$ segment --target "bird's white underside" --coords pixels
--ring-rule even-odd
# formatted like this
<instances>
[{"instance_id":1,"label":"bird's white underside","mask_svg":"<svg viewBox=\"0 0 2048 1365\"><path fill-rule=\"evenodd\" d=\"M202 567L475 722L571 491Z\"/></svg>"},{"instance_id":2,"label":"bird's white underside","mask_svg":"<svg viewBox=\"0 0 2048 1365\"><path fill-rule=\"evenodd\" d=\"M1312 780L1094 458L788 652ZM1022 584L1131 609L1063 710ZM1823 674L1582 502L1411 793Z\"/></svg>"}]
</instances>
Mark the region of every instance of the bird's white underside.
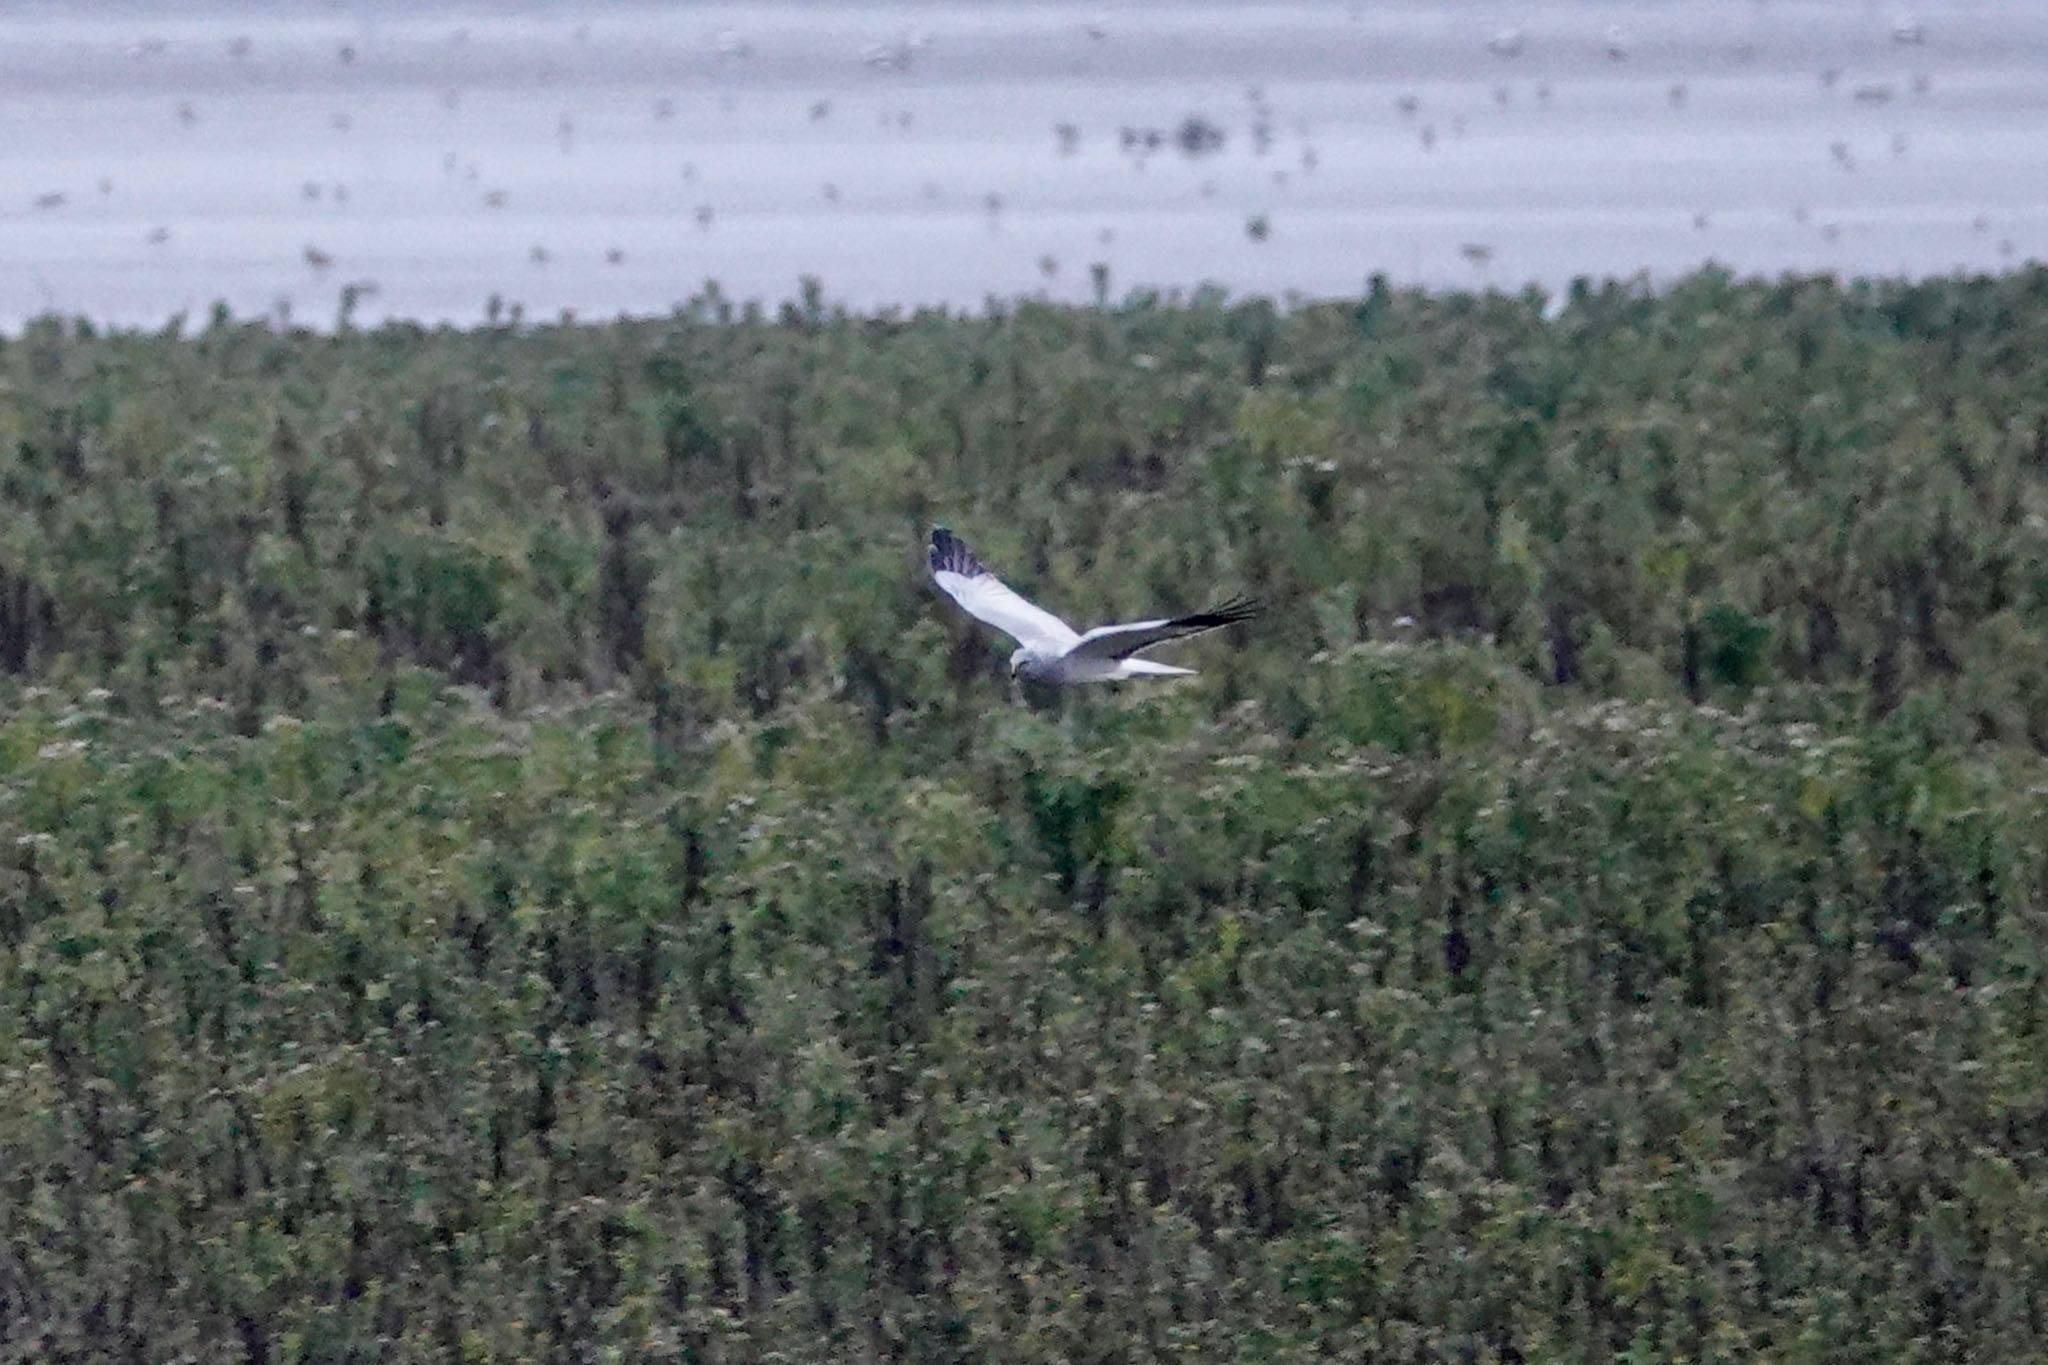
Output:
<instances>
[{"instance_id":1,"label":"bird's white underside","mask_svg":"<svg viewBox=\"0 0 2048 1365\"><path fill-rule=\"evenodd\" d=\"M1020 671L1039 680L1063 684L1112 681L1144 677L1189 676L1195 670L1133 657L1118 657L1182 635L1167 618L1100 626L1078 633L1068 623L1026 599L991 574L968 575L950 570L936 570L933 580L970 615L1014 637L1022 646Z\"/></svg>"},{"instance_id":2,"label":"bird's white underside","mask_svg":"<svg viewBox=\"0 0 2048 1365\"><path fill-rule=\"evenodd\" d=\"M971 576L942 569L932 575L939 586L972 616L1010 635L1027 648L1040 653L1061 656L1081 642L1082 636L1063 620L1027 600L989 573Z\"/></svg>"}]
</instances>

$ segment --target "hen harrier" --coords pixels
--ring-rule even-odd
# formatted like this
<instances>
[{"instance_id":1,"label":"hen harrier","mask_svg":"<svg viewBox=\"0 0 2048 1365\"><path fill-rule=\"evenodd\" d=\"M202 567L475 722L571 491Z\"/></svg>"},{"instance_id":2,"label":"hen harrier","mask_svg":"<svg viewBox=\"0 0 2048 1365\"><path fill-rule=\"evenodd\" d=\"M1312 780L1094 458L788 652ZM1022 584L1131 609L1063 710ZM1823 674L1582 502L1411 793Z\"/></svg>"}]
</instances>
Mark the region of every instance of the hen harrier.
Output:
<instances>
[{"instance_id":1,"label":"hen harrier","mask_svg":"<svg viewBox=\"0 0 2048 1365\"><path fill-rule=\"evenodd\" d=\"M1148 677L1191 675L1195 671L1136 657L1139 652L1168 641L1213 630L1249 619L1260 610L1257 603L1240 597L1208 611L1179 617L1098 626L1082 634L1059 618L1023 598L994 575L962 540L942 526L933 528L928 556L935 583L971 615L1019 640L1020 646L1011 656L1011 674L1044 683L1064 685Z\"/></svg>"}]
</instances>

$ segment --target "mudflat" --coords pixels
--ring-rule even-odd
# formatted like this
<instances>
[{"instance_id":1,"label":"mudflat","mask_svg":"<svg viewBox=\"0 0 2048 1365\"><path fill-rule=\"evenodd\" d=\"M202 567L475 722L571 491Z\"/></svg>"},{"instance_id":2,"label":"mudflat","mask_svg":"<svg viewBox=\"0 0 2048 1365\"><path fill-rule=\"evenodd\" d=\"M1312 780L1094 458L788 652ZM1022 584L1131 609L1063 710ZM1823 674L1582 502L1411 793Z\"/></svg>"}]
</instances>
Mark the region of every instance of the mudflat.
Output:
<instances>
[{"instance_id":1,"label":"mudflat","mask_svg":"<svg viewBox=\"0 0 2048 1365\"><path fill-rule=\"evenodd\" d=\"M2005 268L2048 251L2048 7L2031 4L1613 3L1096 4L582 5L357 4L290 11L211 0L163 17L139 5L77 9L48 1L0 5L0 328L49 311L144 327L224 301L237 315L279 313L324 326L341 314L472 323L496 300L533 318L661 313L713 280L732 298L788 299L813 275L829 298L868 308L1219 284L1237 292L1349 294L1376 271L1404 283L1560 288L1576 275L1668 277L1713 260L1744 273L1932 274Z\"/></svg>"}]
</instances>

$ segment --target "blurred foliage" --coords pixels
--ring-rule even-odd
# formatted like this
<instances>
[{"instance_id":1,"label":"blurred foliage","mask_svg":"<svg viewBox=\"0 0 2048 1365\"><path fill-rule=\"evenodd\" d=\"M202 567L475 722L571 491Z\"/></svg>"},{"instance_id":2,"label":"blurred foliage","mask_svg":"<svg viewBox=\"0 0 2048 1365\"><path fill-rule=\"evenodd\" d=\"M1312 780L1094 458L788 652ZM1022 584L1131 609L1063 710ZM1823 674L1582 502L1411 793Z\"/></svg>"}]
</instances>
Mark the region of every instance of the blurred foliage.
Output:
<instances>
[{"instance_id":1,"label":"blurred foliage","mask_svg":"<svg viewBox=\"0 0 2048 1365\"><path fill-rule=\"evenodd\" d=\"M0 1346L7 1358L291 1361L2034 1360L2048 1331L2048 765L2048 272L1910 285L1689 278L1662 295L1587 286L1565 299L1396 293L1286 310L1211 294L1093 309L848 317L816 295L772 318L707 294L672 318L592 327L278 334L259 325L109 336L48 322L0 347L0 1082ZM921 550L931 521L952 523L1025 591L1083 620L1257 592L1274 608L1257 626L1179 648L1201 679L1025 706L1007 689L1007 649L927 588Z\"/></svg>"}]
</instances>

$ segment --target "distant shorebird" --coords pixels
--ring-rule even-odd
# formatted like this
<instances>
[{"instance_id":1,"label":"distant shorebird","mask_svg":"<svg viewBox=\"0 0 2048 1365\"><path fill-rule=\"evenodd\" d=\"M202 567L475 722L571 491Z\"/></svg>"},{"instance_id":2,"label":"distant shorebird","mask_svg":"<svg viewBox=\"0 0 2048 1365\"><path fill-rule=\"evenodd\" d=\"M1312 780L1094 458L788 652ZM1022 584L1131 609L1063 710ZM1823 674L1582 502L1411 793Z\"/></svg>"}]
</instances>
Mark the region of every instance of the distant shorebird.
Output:
<instances>
[{"instance_id":1,"label":"distant shorebird","mask_svg":"<svg viewBox=\"0 0 2048 1365\"><path fill-rule=\"evenodd\" d=\"M1021 646L1010 656L1011 675L1058 686L1152 677L1192 675L1193 670L1135 657L1142 651L1173 640L1218 629L1251 619L1260 609L1253 600L1239 598L1208 611L1177 617L1099 626L1079 633L1068 623L1023 598L994 575L972 550L944 526L933 528L927 556L935 583L970 615L1016 638Z\"/></svg>"}]
</instances>

